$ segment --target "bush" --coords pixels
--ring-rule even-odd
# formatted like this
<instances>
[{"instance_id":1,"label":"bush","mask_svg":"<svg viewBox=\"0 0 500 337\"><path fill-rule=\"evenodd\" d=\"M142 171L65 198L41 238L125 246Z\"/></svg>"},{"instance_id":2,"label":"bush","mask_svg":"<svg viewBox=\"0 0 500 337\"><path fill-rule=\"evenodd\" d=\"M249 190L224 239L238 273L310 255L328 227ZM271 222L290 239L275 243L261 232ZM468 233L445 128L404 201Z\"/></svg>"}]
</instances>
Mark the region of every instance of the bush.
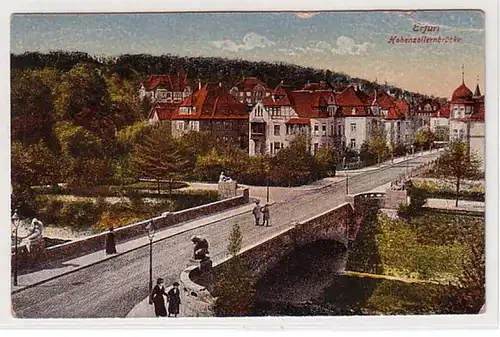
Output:
<instances>
[{"instance_id":1,"label":"bush","mask_svg":"<svg viewBox=\"0 0 500 337\"><path fill-rule=\"evenodd\" d=\"M82 202L73 202L64 204L60 212L60 216L58 225L68 226L77 229L86 229L92 226L98 222L100 218L100 214L98 209L95 203L91 202L84 201Z\"/></svg>"}]
</instances>

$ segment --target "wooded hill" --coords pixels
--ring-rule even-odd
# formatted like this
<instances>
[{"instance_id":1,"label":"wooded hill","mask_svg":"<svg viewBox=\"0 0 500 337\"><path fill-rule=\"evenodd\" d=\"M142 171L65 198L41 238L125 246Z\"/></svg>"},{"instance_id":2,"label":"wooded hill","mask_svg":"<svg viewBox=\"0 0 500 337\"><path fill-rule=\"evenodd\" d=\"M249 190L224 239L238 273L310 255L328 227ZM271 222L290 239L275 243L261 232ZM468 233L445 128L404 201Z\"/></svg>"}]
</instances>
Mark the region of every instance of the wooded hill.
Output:
<instances>
[{"instance_id":1,"label":"wooded hill","mask_svg":"<svg viewBox=\"0 0 500 337\"><path fill-rule=\"evenodd\" d=\"M336 90L341 90L347 86L354 83L362 85L365 91L370 92L376 89L390 89L397 94L411 101L423 99L429 96L410 92L395 86L375 83L365 79L353 78L346 74L322 69L317 69L280 62L255 62L239 59L232 59L209 57L184 57L167 54L159 56L144 54L127 54L116 57L95 57L83 52L75 52L55 51L50 53L28 52L21 54L11 54L11 68L22 70L29 69L52 68L62 71L68 71L77 64L83 62L90 63L103 68L109 73L117 74L120 78L140 82L148 75L157 74L175 73L181 71L185 72L192 81L213 81L222 82L226 87L230 87L241 80L243 76L254 76L267 83L270 88L277 86L281 81L295 89L300 89L308 82L326 81L330 87Z\"/></svg>"}]
</instances>

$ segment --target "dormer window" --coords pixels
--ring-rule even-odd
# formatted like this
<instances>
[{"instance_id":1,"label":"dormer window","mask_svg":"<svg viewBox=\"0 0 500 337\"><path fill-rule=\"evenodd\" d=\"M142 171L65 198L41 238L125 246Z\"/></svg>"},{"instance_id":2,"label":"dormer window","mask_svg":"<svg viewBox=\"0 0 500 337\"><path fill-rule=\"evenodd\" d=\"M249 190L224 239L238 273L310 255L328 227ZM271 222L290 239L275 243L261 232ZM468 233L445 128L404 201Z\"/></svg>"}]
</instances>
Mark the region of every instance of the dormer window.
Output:
<instances>
[{"instance_id":1,"label":"dormer window","mask_svg":"<svg viewBox=\"0 0 500 337\"><path fill-rule=\"evenodd\" d=\"M352 108L351 113L353 115L357 114L356 113L356 109L354 108Z\"/></svg>"}]
</instances>

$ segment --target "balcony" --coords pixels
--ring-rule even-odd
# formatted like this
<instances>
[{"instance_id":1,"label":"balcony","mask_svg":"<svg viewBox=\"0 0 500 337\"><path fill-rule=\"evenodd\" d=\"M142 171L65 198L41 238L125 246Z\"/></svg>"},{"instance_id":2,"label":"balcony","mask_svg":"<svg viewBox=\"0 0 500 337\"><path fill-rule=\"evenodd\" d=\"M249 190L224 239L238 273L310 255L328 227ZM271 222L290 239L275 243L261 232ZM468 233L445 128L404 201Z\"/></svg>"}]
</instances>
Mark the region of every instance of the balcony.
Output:
<instances>
[{"instance_id":1,"label":"balcony","mask_svg":"<svg viewBox=\"0 0 500 337\"><path fill-rule=\"evenodd\" d=\"M265 136L266 128L266 123L258 122L252 122L251 125L250 132L252 137L255 136Z\"/></svg>"}]
</instances>

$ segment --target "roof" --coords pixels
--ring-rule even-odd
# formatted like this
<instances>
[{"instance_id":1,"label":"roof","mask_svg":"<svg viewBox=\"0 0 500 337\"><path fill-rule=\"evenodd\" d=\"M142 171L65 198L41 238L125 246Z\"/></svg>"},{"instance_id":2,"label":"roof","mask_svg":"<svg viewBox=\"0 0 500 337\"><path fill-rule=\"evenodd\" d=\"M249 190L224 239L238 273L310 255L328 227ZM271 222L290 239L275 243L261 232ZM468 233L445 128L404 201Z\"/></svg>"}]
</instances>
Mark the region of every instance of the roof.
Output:
<instances>
[{"instance_id":1,"label":"roof","mask_svg":"<svg viewBox=\"0 0 500 337\"><path fill-rule=\"evenodd\" d=\"M328 117L328 112L326 109L328 106L328 102L320 93L302 90L298 91L292 91L291 96L296 113L301 117L312 118L323 118ZM323 110L319 109L323 107Z\"/></svg>"},{"instance_id":2,"label":"roof","mask_svg":"<svg viewBox=\"0 0 500 337\"><path fill-rule=\"evenodd\" d=\"M207 83L203 88L192 94L183 101L173 115L171 119L248 119L248 113L246 110L246 106L238 101L217 83ZM194 108L191 114L180 113L180 107L190 107Z\"/></svg>"},{"instance_id":3,"label":"roof","mask_svg":"<svg viewBox=\"0 0 500 337\"><path fill-rule=\"evenodd\" d=\"M358 95L356 91L353 86L349 86L340 93L335 93L335 101L339 109L339 114L346 116L365 116L371 114L370 109L368 104L364 103L362 99Z\"/></svg>"},{"instance_id":4,"label":"roof","mask_svg":"<svg viewBox=\"0 0 500 337\"><path fill-rule=\"evenodd\" d=\"M479 89L479 84L477 84L476 87L474 94L474 97L479 97L481 96L480 87Z\"/></svg>"},{"instance_id":5,"label":"roof","mask_svg":"<svg viewBox=\"0 0 500 337\"><path fill-rule=\"evenodd\" d=\"M242 81L238 82L235 86L238 90L238 91L249 92L247 91L252 91L256 88L255 87L259 85L264 87L267 91L269 89L268 88L266 84L255 77L243 77Z\"/></svg>"},{"instance_id":6,"label":"roof","mask_svg":"<svg viewBox=\"0 0 500 337\"><path fill-rule=\"evenodd\" d=\"M282 84L279 84L271 93L268 97L264 98L263 102L265 106L289 106L293 104L290 95L291 97L291 91L289 87Z\"/></svg>"},{"instance_id":7,"label":"roof","mask_svg":"<svg viewBox=\"0 0 500 337\"><path fill-rule=\"evenodd\" d=\"M472 101L473 92L466 86L464 82L462 82L462 83L458 88L453 91L451 102L453 103L468 102Z\"/></svg>"},{"instance_id":8,"label":"roof","mask_svg":"<svg viewBox=\"0 0 500 337\"><path fill-rule=\"evenodd\" d=\"M439 111L434 112L433 116L431 117L436 118L449 118L450 116L450 105L447 103L438 110Z\"/></svg>"},{"instance_id":9,"label":"roof","mask_svg":"<svg viewBox=\"0 0 500 337\"><path fill-rule=\"evenodd\" d=\"M146 80L142 81L144 86L148 91L154 89L159 86L163 87L168 90L174 92L183 92L190 84L186 74L182 73L176 74L154 75L149 76Z\"/></svg>"},{"instance_id":10,"label":"roof","mask_svg":"<svg viewBox=\"0 0 500 337\"><path fill-rule=\"evenodd\" d=\"M178 104L159 103L153 107L149 116L149 119L153 118L153 117L156 112L157 115L159 120L170 120L172 116L176 110L178 106Z\"/></svg>"},{"instance_id":11,"label":"roof","mask_svg":"<svg viewBox=\"0 0 500 337\"><path fill-rule=\"evenodd\" d=\"M308 118L292 118L285 123L285 124L300 125L309 125L310 123L310 119Z\"/></svg>"}]
</instances>

